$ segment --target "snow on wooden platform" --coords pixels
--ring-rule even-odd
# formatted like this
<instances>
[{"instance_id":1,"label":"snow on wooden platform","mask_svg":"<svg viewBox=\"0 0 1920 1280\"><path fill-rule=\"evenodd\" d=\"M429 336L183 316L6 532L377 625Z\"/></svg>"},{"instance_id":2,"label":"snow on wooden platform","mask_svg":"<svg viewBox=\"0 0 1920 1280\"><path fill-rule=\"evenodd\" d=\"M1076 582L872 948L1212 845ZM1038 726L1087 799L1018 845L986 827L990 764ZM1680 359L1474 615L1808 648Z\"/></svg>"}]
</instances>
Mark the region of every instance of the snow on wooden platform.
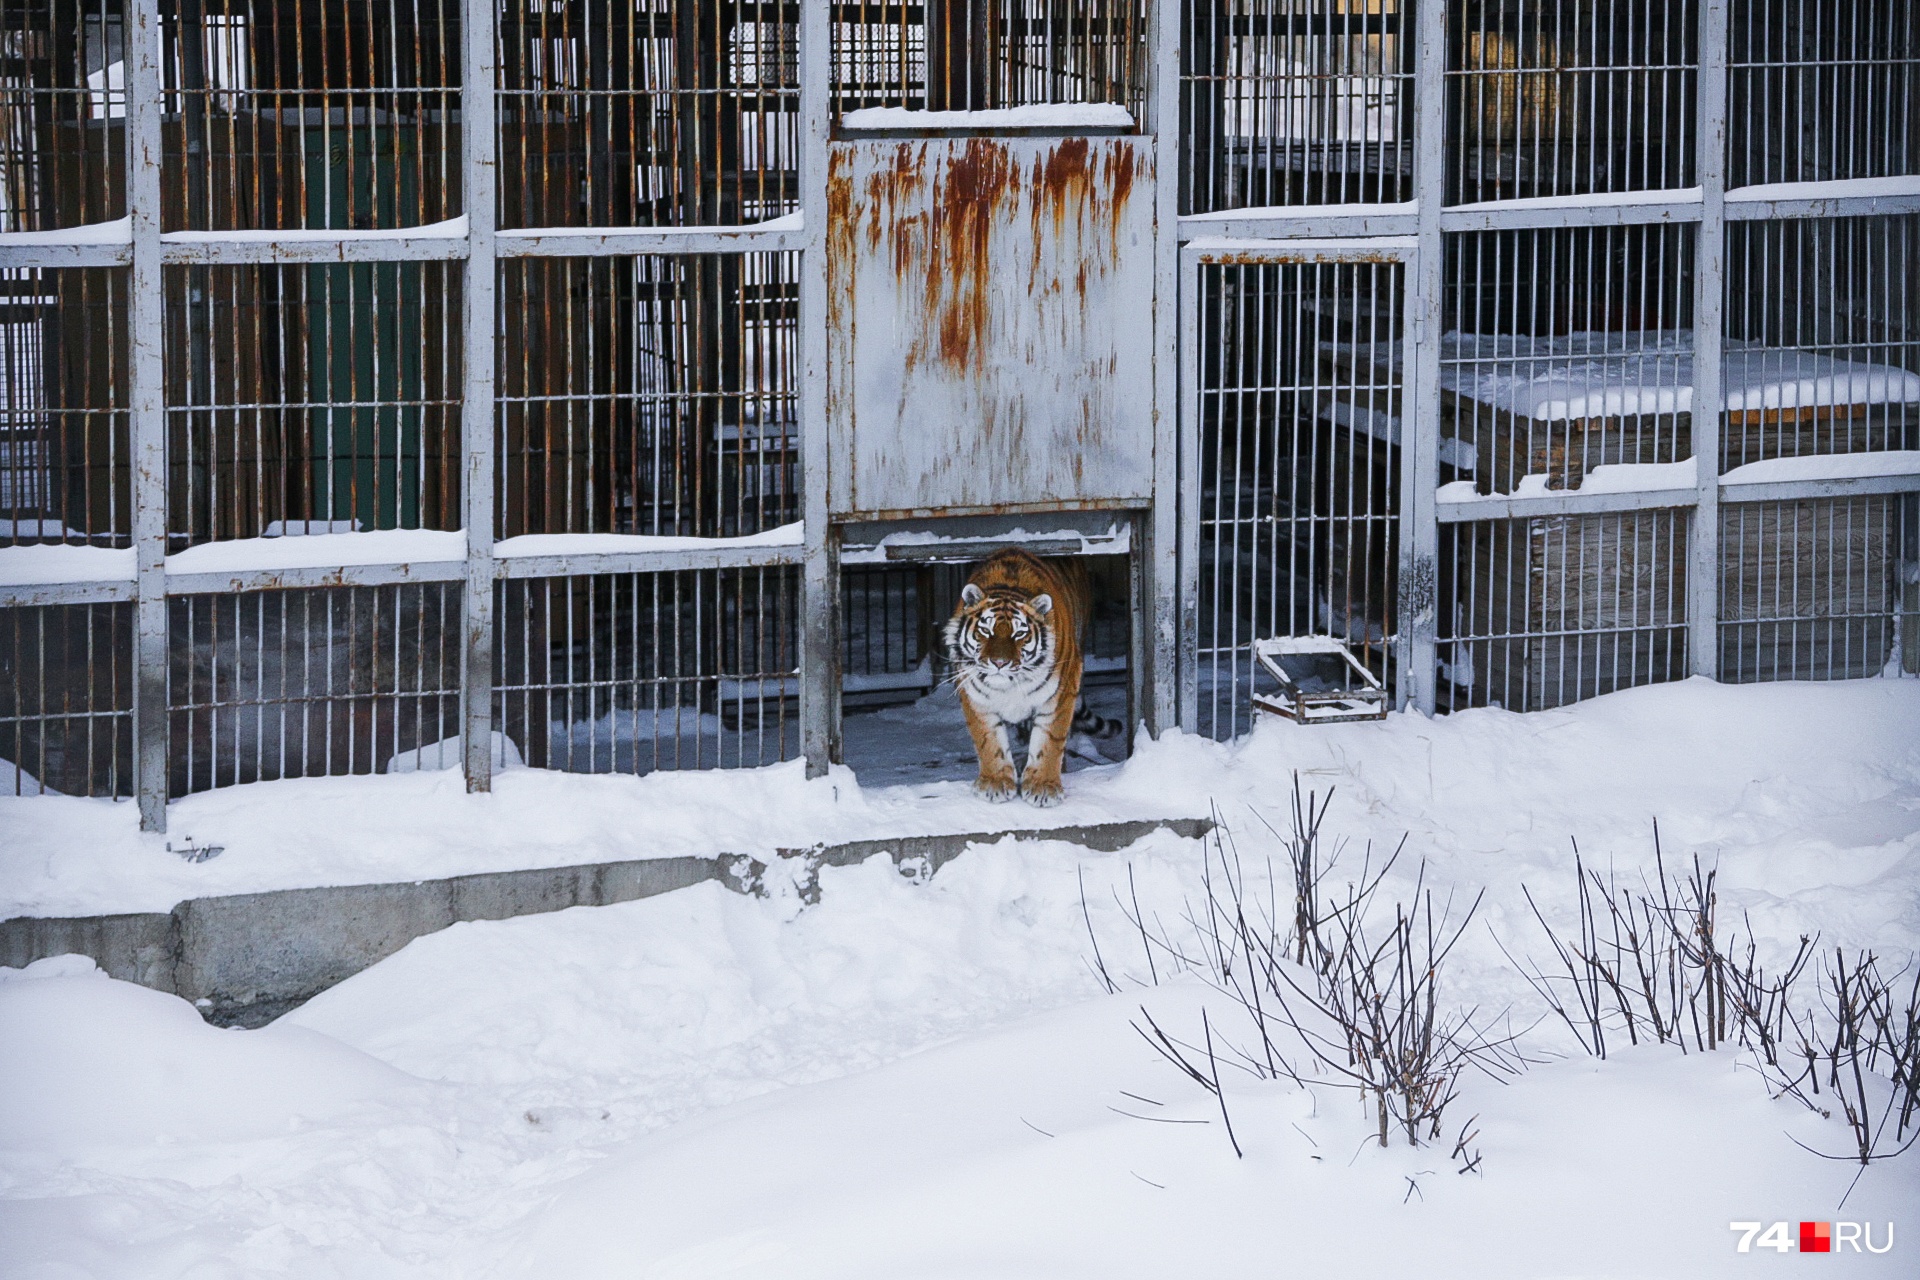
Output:
<instances>
[{"instance_id":1,"label":"snow on wooden platform","mask_svg":"<svg viewBox=\"0 0 1920 1280\"><path fill-rule=\"evenodd\" d=\"M1441 386L1447 391L1519 416L1544 421L1690 412L1693 398L1694 346L1690 329L1647 334L1579 333L1558 337L1452 333L1442 339ZM1849 361L1802 351L1730 342L1725 349L1722 384L1727 411L1920 402L1920 375L1890 366Z\"/></svg>"}]
</instances>

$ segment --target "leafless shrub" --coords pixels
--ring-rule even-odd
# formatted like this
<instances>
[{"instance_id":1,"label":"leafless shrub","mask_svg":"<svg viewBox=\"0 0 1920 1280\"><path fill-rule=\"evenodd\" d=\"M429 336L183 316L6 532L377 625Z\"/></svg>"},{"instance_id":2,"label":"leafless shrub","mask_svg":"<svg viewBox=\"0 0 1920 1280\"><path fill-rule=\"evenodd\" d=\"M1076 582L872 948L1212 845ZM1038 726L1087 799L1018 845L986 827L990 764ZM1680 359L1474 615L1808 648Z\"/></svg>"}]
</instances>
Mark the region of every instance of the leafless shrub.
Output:
<instances>
[{"instance_id":1,"label":"leafless shrub","mask_svg":"<svg viewBox=\"0 0 1920 1280\"><path fill-rule=\"evenodd\" d=\"M1432 892L1417 884L1412 904L1394 903L1392 924L1380 937L1371 932L1364 908L1335 913L1318 939L1332 959L1324 972L1303 977L1298 969L1272 964L1262 974L1273 1011L1258 1021L1263 1049L1294 1080L1307 1084L1288 1055L1274 1048L1273 1029L1284 1026L1327 1074L1357 1091L1374 1109L1379 1144L1388 1145L1390 1130L1397 1127L1411 1146L1439 1138L1446 1108L1456 1097L1461 1076L1471 1069L1497 1078L1517 1071L1521 1065L1511 1036L1494 1037L1477 1025L1475 1011L1444 1008L1440 982L1446 959L1479 908L1479 894L1457 917L1451 897L1437 905Z\"/></svg>"},{"instance_id":2,"label":"leafless shrub","mask_svg":"<svg viewBox=\"0 0 1920 1280\"><path fill-rule=\"evenodd\" d=\"M1828 1117L1837 1110L1852 1136L1852 1148L1845 1153L1814 1152L1829 1159L1856 1160L1863 1167L1902 1154L1920 1140L1915 1114L1913 1045L1920 1036L1915 1017L1920 1011L1920 987L1912 988L1904 1005L1897 1001L1895 990L1906 969L1885 976L1874 952L1860 952L1850 961L1842 948L1819 966L1819 1006L1788 1010L1787 1019L1801 1069L1790 1071L1782 1063L1769 1073L1778 1088Z\"/></svg>"},{"instance_id":3,"label":"leafless shrub","mask_svg":"<svg viewBox=\"0 0 1920 1280\"><path fill-rule=\"evenodd\" d=\"M1734 1041L1756 1048L1767 1063L1776 1061L1787 1018L1787 994L1811 957L1815 939L1802 937L1797 955L1783 970L1771 971L1761 964L1750 926L1740 938L1725 937L1718 918L1717 870L1703 866L1696 855L1689 874L1678 878L1667 870L1655 827L1655 874L1637 889L1586 866L1575 847L1576 935L1564 938L1547 921L1528 887L1521 889L1555 956L1552 972L1530 959L1508 958L1590 1054L1605 1058L1609 1036L1624 1032L1629 1043L1669 1043L1688 1051L1709 1051Z\"/></svg>"},{"instance_id":4,"label":"leafless shrub","mask_svg":"<svg viewBox=\"0 0 1920 1280\"><path fill-rule=\"evenodd\" d=\"M1902 1153L1920 1140L1920 971L1914 974L1903 1001L1896 993L1906 967L1888 977L1872 951L1849 958L1840 948L1818 966L1815 997L1806 998L1802 987L1816 953L1817 936L1801 936L1792 959L1776 969L1763 965L1750 923L1734 935L1720 923L1716 872L1694 858L1690 872L1679 878L1667 870L1655 828L1655 873L1636 890L1586 867L1576 853L1577 919L1574 936L1563 936L1549 925L1529 891L1526 896L1554 954L1552 966L1516 960L1515 965L1590 1054L1605 1058L1610 1035L1678 1045L1684 1053L1735 1045L1751 1051L1775 1096L1792 1096L1825 1117L1840 1116L1853 1139L1847 1152L1828 1156L1865 1165Z\"/></svg>"},{"instance_id":5,"label":"leafless shrub","mask_svg":"<svg viewBox=\"0 0 1920 1280\"><path fill-rule=\"evenodd\" d=\"M1148 957L1161 957L1169 970L1197 972L1242 1008L1250 1031L1242 1043L1227 1043L1204 1016L1201 1044L1170 1035L1143 1009L1135 1028L1154 1049L1219 1101L1230 1139L1239 1153L1219 1072L1221 1061L1260 1078L1350 1089L1359 1095L1375 1120L1377 1140L1384 1147L1396 1130L1413 1146L1440 1139L1446 1111L1470 1069L1501 1079L1523 1066L1511 1035L1496 1036L1483 1029L1474 1010L1449 1008L1441 990L1446 961L1479 907L1479 895L1462 910L1425 887L1423 864L1410 901L1391 904L1391 924L1377 921L1387 907L1376 903L1383 879L1400 857L1405 842L1377 864L1368 846L1357 877L1337 897L1324 891L1338 854L1323 856L1321 830L1328 803L1302 791L1295 777L1290 834L1279 839L1287 857L1292 902L1282 903L1275 866L1264 859L1264 875L1250 877L1220 816L1206 851L1201 901L1186 905L1178 938L1140 912L1137 899L1119 904ZM1462 1172L1479 1164L1470 1120L1452 1146Z\"/></svg>"}]
</instances>

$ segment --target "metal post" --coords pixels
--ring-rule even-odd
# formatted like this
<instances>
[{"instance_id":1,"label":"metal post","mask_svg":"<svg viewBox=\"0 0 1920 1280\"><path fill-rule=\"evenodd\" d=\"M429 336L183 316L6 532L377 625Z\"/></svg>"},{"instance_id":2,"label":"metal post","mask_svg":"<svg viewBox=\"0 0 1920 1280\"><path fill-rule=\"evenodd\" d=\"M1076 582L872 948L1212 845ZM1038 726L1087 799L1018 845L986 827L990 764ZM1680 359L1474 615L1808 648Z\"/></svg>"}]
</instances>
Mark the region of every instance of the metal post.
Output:
<instances>
[{"instance_id":1,"label":"metal post","mask_svg":"<svg viewBox=\"0 0 1920 1280\"><path fill-rule=\"evenodd\" d=\"M1198 690L1201 494L1199 345L1205 316L1200 288L1197 256L1190 249L1182 255L1179 265L1179 292L1188 315L1178 334L1179 385L1178 446L1178 570L1174 620L1176 626L1178 722L1188 732L1204 732L1199 717Z\"/></svg>"},{"instance_id":2,"label":"metal post","mask_svg":"<svg viewBox=\"0 0 1920 1280\"><path fill-rule=\"evenodd\" d=\"M824 777L840 748L839 665L839 578L836 540L828 518L827 368L828 364L827 189L830 123L831 27L828 0L806 0L801 12L800 53L802 157L801 184L805 245L801 257L799 326L804 555L800 652L800 717L807 777Z\"/></svg>"},{"instance_id":3,"label":"metal post","mask_svg":"<svg viewBox=\"0 0 1920 1280\"><path fill-rule=\"evenodd\" d=\"M1424 2L1417 7L1414 88L1414 192L1418 203L1417 248L1408 269L1406 314L1408 358L1402 361L1401 458L1396 706L1431 715L1435 709L1438 537L1435 501L1438 479L1440 337L1442 326L1444 242L1439 224L1446 177L1445 123L1446 85L1445 5Z\"/></svg>"},{"instance_id":4,"label":"metal post","mask_svg":"<svg viewBox=\"0 0 1920 1280\"><path fill-rule=\"evenodd\" d=\"M164 832L169 781L168 632L165 567L168 517L164 359L165 301L161 247L162 89L160 75L161 24L158 0L130 0L125 51L128 173L127 202L133 239L130 283L132 534L136 556L133 726L135 787L142 831Z\"/></svg>"},{"instance_id":5,"label":"metal post","mask_svg":"<svg viewBox=\"0 0 1920 1280\"><path fill-rule=\"evenodd\" d=\"M1693 454L1697 470L1697 496L1688 536L1687 595L1690 669L1693 674L1718 679L1720 542L1719 489L1724 289L1726 246L1724 202L1727 142L1727 59L1729 12L1727 0L1703 0L1700 12L1699 118L1697 170L1703 198L1696 245L1694 285L1694 394L1690 417Z\"/></svg>"},{"instance_id":6,"label":"metal post","mask_svg":"<svg viewBox=\"0 0 1920 1280\"><path fill-rule=\"evenodd\" d=\"M462 31L464 45L461 102L463 162L463 198L468 224L468 252L463 292L464 373L461 435L464 458L462 493L466 548L461 656L461 726L464 771L469 792L490 791L492 766L495 569L493 554L494 526L496 283L495 233L497 222L495 147L496 5L467 0Z\"/></svg>"},{"instance_id":7,"label":"metal post","mask_svg":"<svg viewBox=\"0 0 1920 1280\"><path fill-rule=\"evenodd\" d=\"M1136 598L1136 609L1149 609L1150 625L1140 628L1146 643L1136 649L1136 660L1146 663L1143 705L1134 709L1136 716L1144 714L1150 734L1177 723L1191 730L1195 724L1178 697L1185 684L1180 672L1179 651L1182 638L1179 551L1180 521L1195 521L1198 513L1181 508L1181 316L1183 304L1191 311L1193 300L1181 296L1178 233L1180 154L1180 0L1156 0L1146 127L1152 130L1155 165L1154 416L1154 500L1150 518L1138 524L1147 537L1136 541L1132 555L1144 565L1145 592Z\"/></svg>"}]
</instances>

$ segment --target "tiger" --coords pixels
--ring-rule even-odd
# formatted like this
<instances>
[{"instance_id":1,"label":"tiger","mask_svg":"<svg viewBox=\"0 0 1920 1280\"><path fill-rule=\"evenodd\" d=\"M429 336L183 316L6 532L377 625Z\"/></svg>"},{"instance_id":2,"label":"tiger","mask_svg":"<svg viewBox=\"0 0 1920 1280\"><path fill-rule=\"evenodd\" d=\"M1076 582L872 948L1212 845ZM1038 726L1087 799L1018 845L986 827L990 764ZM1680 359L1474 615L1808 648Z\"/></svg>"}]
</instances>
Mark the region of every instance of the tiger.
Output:
<instances>
[{"instance_id":1,"label":"tiger","mask_svg":"<svg viewBox=\"0 0 1920 1280\"><path fill-rule=\"evenodd\" d=\"M981 768L973 790L991 801L1004 802L1019 794L1041 807L1056 805L1063 799L1062 769L1069 736L1078 723L1105 737L1122 726L1083 714L1078 704L1083 671L1081 636L1090 608L1090 583L1084 566L1075 561L1048 562L1018 550L1003 550L986 561L964 585L955 611L943 630L947 656ZM1016 780L1008 730L1032 722L1025 770Z\"/></svg>"}]
</instances>

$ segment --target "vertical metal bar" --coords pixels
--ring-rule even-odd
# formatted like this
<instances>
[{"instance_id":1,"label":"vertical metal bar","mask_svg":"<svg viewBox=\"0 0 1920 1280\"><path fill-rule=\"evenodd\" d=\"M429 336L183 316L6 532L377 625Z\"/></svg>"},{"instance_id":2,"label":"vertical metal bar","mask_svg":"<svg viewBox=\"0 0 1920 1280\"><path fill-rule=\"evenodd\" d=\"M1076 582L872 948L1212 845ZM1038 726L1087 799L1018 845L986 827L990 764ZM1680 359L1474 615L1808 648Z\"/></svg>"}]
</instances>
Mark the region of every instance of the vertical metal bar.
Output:
<instances>
[{"instance_id":1,"label":"vertical metal bar","mask_svg":"<svg viewBox=\"0 0 1920 1280\"><path fill-rule=\"evenodd\" d=\"M167 530L166 489L166 422L163 339L165 324L161 232L162 101L159 63L161 28L158 0L128 0L126 45L127 201L133 240L130 286L132 535L136 558L134 685L134 780L143 831L165 831L168 781L168 649L165 562Z\"/></svg>"},{"instance_id":2,"label":"vertical metal bar","mask_svg":"<svg viewBox=\"0 0 1920 1280\"><path fill-rule=\"evenodd\" d=\"M463 198L468 220L468 253L463 293L463 347L462 443L465 462L462 495L467 554L463 607L461 682L463 765L468 791L479 792L491 789L494 622L494 402L496 258L495 78L497 5L470 2L465 6L462 93Z\"/></svg>"},{"instance_id":3,"label":"vertical metal bar","mask_svg":"<svg viewBox=\"0 0 1920 1280\"><path fill-rule=\"evenodd\" d=\"M1198 690L1200 633L1199 628L1201 497L1201 414L1199 350L1205 315L1200 289L1198 257L1189 249L1180 260L1180 293L1186 313L1178 334L1179 381L1178 446L1178 594L1175 606L1177 676L1177 723L1188 732L1200 732Z\"/></svg>"},{"instance_id":4,"label":"vertical metal bar","mask_svg":"<svg viewBox=\"0 0 1920 1280\"><path fill-rule=\"evenodd\" d=\"M1148 127L1152 132L1156 177L1154 329L1154 499L1150 519L1139 522L1146 546L1134 542L1133 558L1143 565L1145 592L1134 595L1133 609L1149 611L1149 625L1141 630L1145 643L1134 650L1132 664L1146 664L1139 684L1146 696L1130 710L1134 718L1144 717L1150 734L1177 723L1191 731L1196 726L1182 693L1188 686L1180 665L1179 651L1184 639L1190 653L1194 633L1181 624L1182 601L1192 597L1180 591L1181 523L1197 520L1197 510L1181 505L1182 428L1181 407L1183 308L1187 325L1196 323L1192 294L1182 295L1178 233L1180 82L1179 72L1180 16L1178 0L1155 0Z\"/></svg>"},{"instance_id":5,"label":"vertical metal bar","mask_svg":"<svg viewBox=\"0 0 1920 1280\"><path fill-rule=\"evenodd\" d=\"M1724 199L1726 175L1728 0L1702 0L1700 11L1699 119L1697 171L1703 194L1702 215L1697 230L1694 288L1694 391L1691 415L1692 446L1697 468L1697 496L1688 537L1687 608L1691 673L1718 679L1720 544L1719 492L1724 286L1726 247Z\"/></svg>"},{"instance_id":6,"label":"vertical metal bar","mask_svg":"<svg viewBox=\"0 0 1920 1280\"><path fill-rule=\"evenodd\" d=\"M831 19L827 0L809 0L802 7L800 45L801 131L801 205L807 243L801 257L799 326L800 360L800 405L804 539L804 563L800 649L800 728L807 777L823 777L840 750L839 643L840 588L836 538L829 524L826 390L828 353L827 196L828 141L830 126Z\"/></svg>"},{"instance_id":7,"label":"vertical metal bar","mask_svg":"<svg viewBox=\"0 0 1920 1280\"><path fill-rule=\"evenodd\" d=\"M1445 191L1445 112L1446 82L1445 5L1430 2L1417 5L1414 83L1414 191L1418 207L1417 248L1408 269L1405 317L1408 358L1402 362L1401 500L1395 705L1431 715L1435 708L1438 560L1438 533L1435 494L1438 486L1439 386L1443 288L1443 242L1439 217Z\"/></svg>"}]
</instances>

